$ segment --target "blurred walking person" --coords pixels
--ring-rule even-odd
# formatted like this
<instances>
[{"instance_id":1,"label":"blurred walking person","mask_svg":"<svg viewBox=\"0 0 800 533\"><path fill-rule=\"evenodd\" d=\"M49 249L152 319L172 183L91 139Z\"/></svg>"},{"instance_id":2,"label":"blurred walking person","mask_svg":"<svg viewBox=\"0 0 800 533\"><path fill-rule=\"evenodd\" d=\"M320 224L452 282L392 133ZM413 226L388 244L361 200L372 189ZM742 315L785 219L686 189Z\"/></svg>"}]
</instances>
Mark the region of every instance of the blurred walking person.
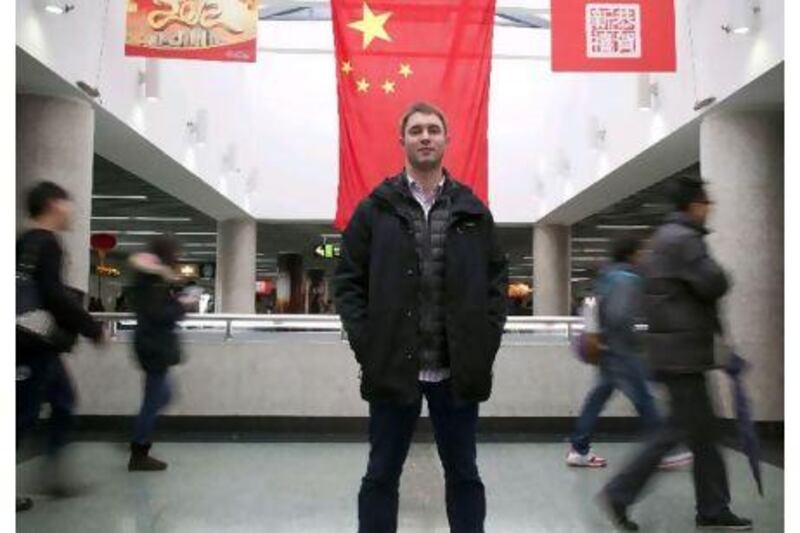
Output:
<instances>
[{"instance_id":1,"label":"blurred walking person","mask_svg":"<svg viewBox=\"0 0 800 533\"><path fill-rule=\"evenodd\" d=\"M159 413L169 404L172 396L169 369L181 361L180 340L175 330L177 322L185 316L185 308L195 303L191 299L180 295L180 277L176 271L179 242L170 236L160 236L150 241L147 252L133 255L129 261L136 273L130 292L131 304L138 320L134 336L134 347L138 362L144 373L144 385L142 405L134 423L132 439L130 445L131 453L128 465L128 471L159 471L167 468L167 463L154 458L149 455L152 444L152 439Z\"/></svg>"},{"instance_id":2,"label":"blurred walking person","mask_svg":"<svg viewBox=\"0 0 800 533\"><path fill-rule=\"evenodd\" d=\"M631 531L639 530L637 524L628 518L627 510L639 496L663 457L681 442L686 443L694 455L694 479L697 527L720 530L752 530L752 522L731 513L728 478L724 462L717 445L716 420L707 387L705 372L717 367L714 358L715 336L722 334L717 304L729 289L728 279L720 266L710 255L704 239L707 234L706 223L711 203L701 180L682 176L675 184L674 193L675 211L657 231L652 242L652 253L646 265L647 352L650 365L667 389L671 404L670 418L652 434L630 463L603 488L598 499L610 517L619 527Z\"/></svg>"},{"instance_id":3,"label":"blurred walking person","mask_svg":"<svg viewBox=\"0 0 800 533\"><path fill-rule=\"evenodd\" d=\"M612 244L612 263L603 269L595 283L595 292L599 300L599 320L603 341L606 346L598 365L598 380L586 397L572 437L566 460L567 465L574 467L607 467L607 460L591 451L591 438L601 412L615 391L619 390L630 400L638 413L645 432L650 433L659 425L660 420L655 401L647 383L648 371L642 357L641 333L637 333L636 326L644 321L644 281L639 271L642 254L642 241L634 236L626 235L614 240ZM659 467L670 468L689 464L692 458L690 453L683 452L664 458Z\"/></svg>"},{"instance_id":4,"label":"blurred walking person","mask_svg":"<svg viewBox=\"0 0 800 533\"><path fill-rule=\"evenodd\" d=\"M32 187L27 196L27 209L33 226L20 236L16 244L17 310L17 334L16 357L17 449L37 422L42 402L50 403L51 411L48 423L47 446L47 458L43 472L47 492L55 497L69 496L75 489L66 478L63 471L63 451L72 422L76 399L75 388L59 354L71 351L78 334L100 345L107 340L101 323L95 321L82 305L82 293L63 284L62 273L64 254L58 234L71 228L74 206L66 190L53 182L42 182ZM17 498L17 510L27 510L34 504L30 498Z\"/></svg>"}]
</instances>

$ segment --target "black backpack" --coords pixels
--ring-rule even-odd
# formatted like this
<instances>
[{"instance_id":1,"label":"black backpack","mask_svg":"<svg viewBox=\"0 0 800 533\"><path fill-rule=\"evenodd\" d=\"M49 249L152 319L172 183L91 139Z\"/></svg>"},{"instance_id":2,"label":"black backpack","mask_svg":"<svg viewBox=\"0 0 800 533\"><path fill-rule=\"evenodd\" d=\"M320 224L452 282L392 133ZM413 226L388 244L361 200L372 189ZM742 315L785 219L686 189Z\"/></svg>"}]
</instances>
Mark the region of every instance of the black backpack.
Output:
<instances>
[{"instance_id":1,"label":"black backpack","mask_svg":"<svg viewBox=\"0 0 800 533\"><path fill-rule=\"evenodd\" d=\"M44 308L39 287L35 275L39 254L38 247L23 242L22 251L17 259L16 272L16 328L17 348L18 352L54 352L59 353L71 350L77 339L77 334L63 329L50 311ZM81 296L74 294L74 289L67 288L72 298Z\"/></svg>"}]
</instances>

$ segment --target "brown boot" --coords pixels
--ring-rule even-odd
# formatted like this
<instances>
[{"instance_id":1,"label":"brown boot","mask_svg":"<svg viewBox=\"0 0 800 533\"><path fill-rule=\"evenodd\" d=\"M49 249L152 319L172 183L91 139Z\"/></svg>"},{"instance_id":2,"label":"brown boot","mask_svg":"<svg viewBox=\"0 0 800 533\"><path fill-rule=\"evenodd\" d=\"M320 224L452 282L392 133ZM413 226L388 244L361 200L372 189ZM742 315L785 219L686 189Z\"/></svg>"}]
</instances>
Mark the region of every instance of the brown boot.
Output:
<instances>
[{"instance_id":1,"label":"brown boot","mask_svg":"<svg viewBox=\"0 0 800 533\"><path fill-rule=\"evenodd\" d=\"M149 451L151 447L151 443L143 444L131 443L131 454L128 466L128 471L159 471L167 469L167 463L158 460L149 456Z\"/></svg>"}]
</instances>

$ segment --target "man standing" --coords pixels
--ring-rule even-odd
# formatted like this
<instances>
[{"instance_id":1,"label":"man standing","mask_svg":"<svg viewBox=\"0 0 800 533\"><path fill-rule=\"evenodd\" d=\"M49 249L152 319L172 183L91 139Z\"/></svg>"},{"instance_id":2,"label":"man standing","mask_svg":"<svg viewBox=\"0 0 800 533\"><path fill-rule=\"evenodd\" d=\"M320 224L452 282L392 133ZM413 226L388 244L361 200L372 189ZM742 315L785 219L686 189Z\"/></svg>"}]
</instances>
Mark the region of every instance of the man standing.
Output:
<instances>
[{"instance_id":1,"label":"man standing","mask_svg":"<svg viewBox=\"0 0 800 533\"><path fill-rule=\"evenodd\" d=\"M752 529L752 521L735 516L729 509L730 497L724 461L717 447L716 422L706 383L705 372L715 368L714 353L715 337L722 332L717 306L729 287L726 275L709 253L704 238L708 231L705 226L711 203L700 180L682 176L675 184L674 201L677 209L658 230L653 239L651 257L646 266L646 312L648 324L647 345L651 368L667 388L671 405L671 415L664 425L655 431L632 461L606 485L600 495L600 501L615 523L627 530L638 531L638 526L627 518L627 508L635 501L665 455L679 443L685 442L694 454L694 480L696 503L696 524L699 528L745 530Z\"/></svg>"},{"instance_id":2,"label":"man standing","mask_svg":"<svg viewBox=\"0 0 800 533\"><path fill-rule=\"evenodd\" d=\"M404 171L380 184L357 208L344 234L340 261L336 274L336 304L361 369L361 395L370 405L369 437L370 451L368 466L358 495L360 533L396 532L399 481L424 394L428 404L439 454L445 473L447 515L452 533L482 532L485 515L484 488L476 465L476 433L479 402L489 399L492 382L492 367L504 327L507 260L497 244L492 214L470 189L454 180L441 164L449 140L445 117L439 109L424 102L412 105L401 118L400 139L406 158Z\"/></svg>"}]
</instances>

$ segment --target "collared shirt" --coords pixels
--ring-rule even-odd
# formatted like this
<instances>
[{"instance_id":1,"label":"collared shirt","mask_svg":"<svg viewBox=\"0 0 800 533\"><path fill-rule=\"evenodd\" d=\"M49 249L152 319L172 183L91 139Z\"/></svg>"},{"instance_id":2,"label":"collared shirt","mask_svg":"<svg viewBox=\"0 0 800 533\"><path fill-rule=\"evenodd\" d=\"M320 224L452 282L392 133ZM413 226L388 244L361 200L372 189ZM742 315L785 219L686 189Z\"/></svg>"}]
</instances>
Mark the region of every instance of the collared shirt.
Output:
<instances>
[{"instance_id":1,"label":"collared shirt","mask_svg":"<svg viewBox=\"0 0 800 533\"><path fill-rule=\"evenodd\" d=\"M432 208L442 191L446 178L443 177L431 194L426 194L420 185L406 172L406 175L411 193L423 210L427 221ZM426 382L440 382L450 378L451 373L450 368L443 368L432 370L420 370L419 377L419 381Z\"/></svg>"},{"instance_id":2,"label":"collared shirt","mask_svg":"<svg viewBox=\"0 0 800 533\"><path fill-rule=\"evenodd\" d=\"M426 194L422 187L414 179L410 174L406 173L406 177L408 181L409 187L412 194L422 208L425 214L426 220L428 220L429 214L433 206L440 195L445 183L446 179L443 175L443 177L431 194Z\"/></svg>"}]
</instances>

